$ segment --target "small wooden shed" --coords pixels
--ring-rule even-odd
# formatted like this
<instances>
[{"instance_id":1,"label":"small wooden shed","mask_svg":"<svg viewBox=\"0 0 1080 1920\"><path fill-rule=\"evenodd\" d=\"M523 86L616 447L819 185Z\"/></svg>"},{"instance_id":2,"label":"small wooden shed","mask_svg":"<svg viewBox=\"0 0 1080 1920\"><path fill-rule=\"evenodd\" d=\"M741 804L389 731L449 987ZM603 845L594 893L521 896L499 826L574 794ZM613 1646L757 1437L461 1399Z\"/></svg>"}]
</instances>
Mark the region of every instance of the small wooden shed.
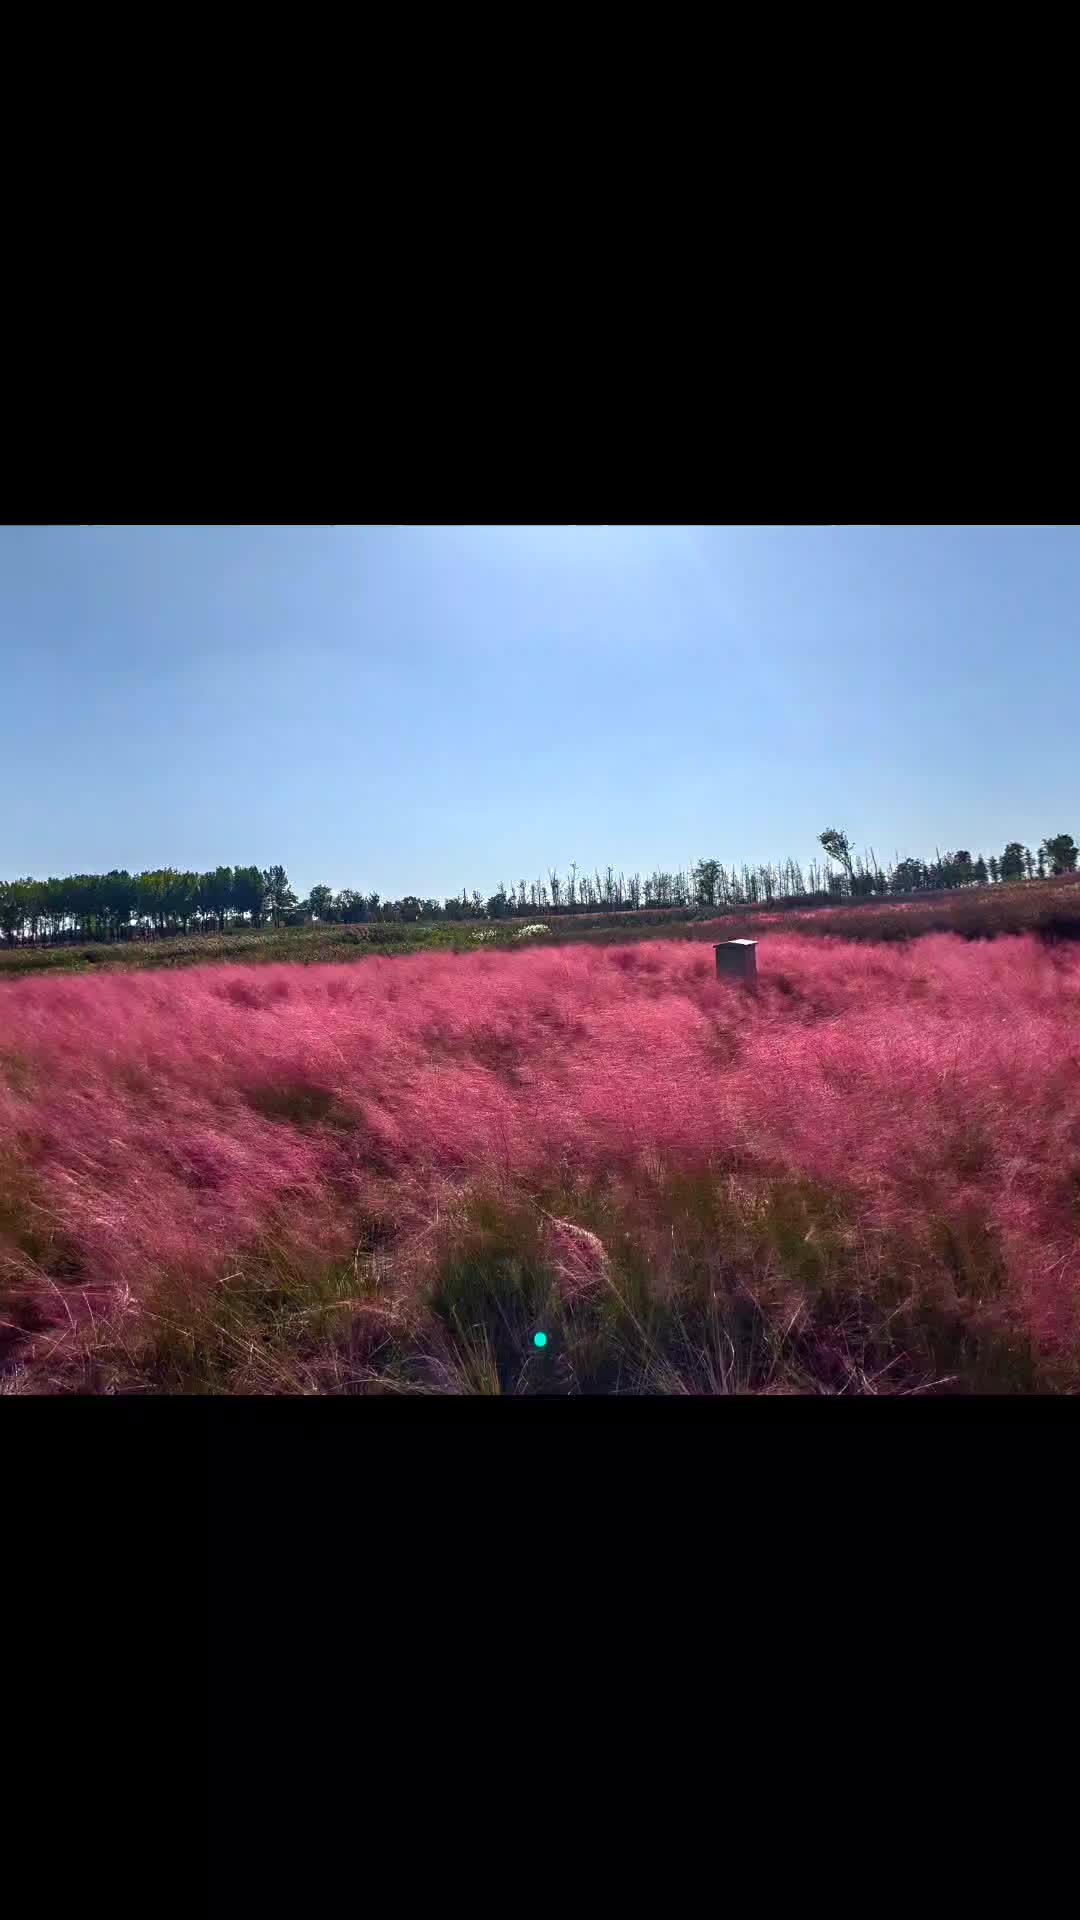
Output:
<instances>
[{"instance_id":1,"label":"small wooden shed","mask_svg":"<svg viewBox=\"0 0 1080 1920\"><path fill-rule=\"evenodd\" d=\"M756 941L748 939L737 939L715 944L716 968L717 977L740 980L756 985L757 974L756 959Z\"/></svg>"}]
</instances>

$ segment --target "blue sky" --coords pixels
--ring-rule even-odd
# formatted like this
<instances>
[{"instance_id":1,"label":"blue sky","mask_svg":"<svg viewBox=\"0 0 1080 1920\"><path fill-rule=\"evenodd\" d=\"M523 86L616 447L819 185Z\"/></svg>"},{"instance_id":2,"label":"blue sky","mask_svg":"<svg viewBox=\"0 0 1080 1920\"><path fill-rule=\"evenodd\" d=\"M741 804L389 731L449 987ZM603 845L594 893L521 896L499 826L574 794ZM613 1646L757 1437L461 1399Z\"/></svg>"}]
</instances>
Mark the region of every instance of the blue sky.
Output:
<instances>
[{"instance_id":1,"label":"blue sky","mask_svg":"<svg viewBox=\"0 0 1080 1920\"><path fill-rule=\"evenodd\" d=\"M1080 690L1080 533L1073 527L323 527L9 528L0 529L0 664L4 694L0 876L282 860L299 892L315 883L437 895L546 876L548 867L677 868L704 854L729 862L812 856L820 828L836 824L881 857L965 846L976 852L1080 828L1076 735Z\"/></svg>"}]
</instances>

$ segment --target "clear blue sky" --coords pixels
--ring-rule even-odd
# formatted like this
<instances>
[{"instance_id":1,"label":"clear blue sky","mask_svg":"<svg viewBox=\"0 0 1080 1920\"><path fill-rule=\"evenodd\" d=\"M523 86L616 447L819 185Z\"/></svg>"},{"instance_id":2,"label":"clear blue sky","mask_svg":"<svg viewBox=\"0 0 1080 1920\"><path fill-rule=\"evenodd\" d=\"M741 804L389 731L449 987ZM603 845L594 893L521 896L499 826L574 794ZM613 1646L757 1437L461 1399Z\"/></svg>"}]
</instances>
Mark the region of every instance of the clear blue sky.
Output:
<instances>
[{"instance_id":1,"label":"clear blue sky","mask_svg":"<svg viewBox=\"0 0 1080 1920\"><path fill-rule=\"evenodd\" d=\"M7 528L0 531L0 659L3 706L0 876L283 861L298 892L315 883L437 895L545 876L549 867L679 868L701 854L736 862L811 856L819 829L836 824L881 857L962 846L987 853L1063 830L1080 837L1080 532L1056 528L313 527Z\"/></svg>"}]
</instances>

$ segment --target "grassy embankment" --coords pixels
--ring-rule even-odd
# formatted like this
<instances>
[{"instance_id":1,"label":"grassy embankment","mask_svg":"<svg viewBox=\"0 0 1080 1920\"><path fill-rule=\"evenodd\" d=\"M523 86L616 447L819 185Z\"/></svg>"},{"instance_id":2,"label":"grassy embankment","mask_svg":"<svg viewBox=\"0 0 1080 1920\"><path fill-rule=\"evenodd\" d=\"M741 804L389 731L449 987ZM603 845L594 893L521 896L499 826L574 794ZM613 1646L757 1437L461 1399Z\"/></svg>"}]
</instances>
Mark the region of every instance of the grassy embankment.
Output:
<instances>
[{"instance_id":1,"label":"grassy embankment","mask_svg":"<svg viewBox=\"0 0 1080 1920\"><path fill-rule=\"evenodd\" d=\"M715 940L760 936L777 931L862 941L904 941L929 932L954 932L968 939L991 938L1003 933L1035 932L1049 939L1080 939L1080 880L1072 875L1061 879L896 899L868 900L802 911L773 908L735 909L713 916L680 909L548 916L546 943L620 944L660 938ZM426 952L475 952L478 946L520 950L519 929L530 922L519 918L502 922L376 923L350 928L335 925L274 929L234 928L223 934L197 933L184 937L0 947L0 981L38 973L87 974L91 972L214 964L336 964L380 954L396 956Z\"/></svg>"}]
</instances>

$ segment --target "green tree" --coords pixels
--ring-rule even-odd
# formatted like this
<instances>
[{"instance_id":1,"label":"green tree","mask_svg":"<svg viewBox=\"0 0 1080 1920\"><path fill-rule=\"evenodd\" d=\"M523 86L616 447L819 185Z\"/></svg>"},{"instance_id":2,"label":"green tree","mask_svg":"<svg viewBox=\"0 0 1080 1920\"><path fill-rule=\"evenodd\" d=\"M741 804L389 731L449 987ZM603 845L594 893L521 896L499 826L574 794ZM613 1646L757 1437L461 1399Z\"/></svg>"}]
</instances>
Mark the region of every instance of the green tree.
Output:
<instances>
[{"instance_id":1,"label":"green tree","mask_svg":"<svg viewBox=\"0 0 1080 1920\"><path fill-rule=\"evenodd\" d=\"M252 926L260 926L264 916L266 900L266 889L263 872L256 866L234 868L232 891L232 906L241 917L250 914Z\"/></svg>"},{"instance_id":2,"label":"green tree","mask_svg":"<svg viewBox=\"0 0 1080 1920\"><path fill-rule=\"evenodd\" d=\"M717 891L721 870L719 862L714 859L704 859L697 861L692 870L692 879L696 901L699 906L713 908L717 903Z\"/></svg>"},{"instance_id":3,"label":"green tree","mask_svg":"<svg viewBox=\"0 0 1080 1920\"><path fill-rule=\"evenodd\" d=\"M1070 834L1064 833L1045 839L1042 844L1042 851L1050 863L1053 874L1058 875L1076 871L1079 848Z\"/></svg>"},{"instance_id":4,"label":"green tree","mask_svg":"<svg viewBox=\"0 0 1080 1920\"><path fill-rule=\"evenodd\" d=\"M286 912L295 907L297 903L295 894L290 887L285 869L279 864L267 869L262 876L266 902L269 907L274 926L278 926Z\"/></svg>"},{"instance_id":5,"label":"green tree","mask_svg":"<svg viewBox=\"0 0 1080 1920\"><path fill-rule=\"evenodd\" d=\"M199 891L199 875L190 871L168 870L165 891L165 910L168 921L174 927L178 922L186 935L198 909Z\"/></svg>"},{"instance_id":6,"label":"green tree","mask_svg":"<svg viewBox=\"0 0 1080 1920\"><path fill-rule=\"evenodd\" d=\"M51 939L58 939L62 936L67 910L67 900L66 883L58 877L52 876L44 883L45 891L45 913ZM132 882L132 896L134 899L134 888Z\"/></svg>"},{"instance_id":7,"label":"green tree","mask_svg":"<svg viewBox=\"0 0 1080 1920\"><path fill-rule=\"evenodd\" d=\"M0 881L0 928L10 945L14 944L17 935L21 930L24 918L24 904L20 882Z\"/></svg>"},{"instance_id":8,"label":"green tree","mask_svg":"<svg viewBox=\"0 0 1080 1920\"><path fill-rule=\"evenodd\" d=\"M850 842L845 832L835 828L828 828L818 835L819 841L828 857L837 862L850 887L853 880L853 862ZM830 877L829 888L830 892L838 892L843 890L842 886L834 888Z\"/></svg>"},{"instance_id":9,"label":"green tree","mask_svg":"<svg viewBox=\"0 0 1080 1920\"><path fill-rule=\"evenodd\" d=\"M28 877L21 883L25 917L29 925L32 944L36 943L40 926L45 917L47 905L47 891L44 883Z\"/></svg>"},{"instance_id":10,"label":"green tree","mask_svg":"<svg viewBox=\"0 0 1080 1920\"><path fill-rule=\"evenodd\" d=\"M152 929L160 931L163 925L163 907L165 878L162 870L148 870L135 875L135 883L137 900L136 911L139 921L146 924ZM71 911L77 926L83 907L81 889L77 881L71 885Z\"/></svg>"},{"instance_id":11,"label":"green tree","mask_svg":"<svg viewBox=\"0 0 1080 1920\"><path fill-rule=\"evenodd\" d=\"M849 877L850 889L853 897L868 897L875 892L875 874L860 855L855 857Z\"/></svg>"},{"instance_id":12,"label":"green tree","mask_svg":"<svg viewBox=\"0 0 1080 1920\"><path fill-rule=\"evenodd\" d=\"M233 898L234 868L223 865L200 876L198 888L198 899L201 910L214 916L219 932L224 932L228 913L234 909L235 902Z\"/></svg>"},{"instance_id":13,"label":"green tree","mask_svg":"<svg viewBox=\"0 0 1080 1920\"><path fill-rule=\"evenodd\" d=\"M987 862L981 854L974 863L973 873L976 884L983 885L987 884L988 878Z\"/></svg>"},{"instance_id":14,"label":"green tree","mask_svg":"<svg viewBox=\"0 0 1080 1920\"><path fill-rule=\"evenodd\" d=\"M331 888L324 884L317 884L310 889L307 904L308 911L312 917L320 921L330 921L333 917L334 896Z\"/></svg>"},{"instance_id":15,"label":"green tree","mask_svg":"<svg viewBox=\"0 0 1080 1920\"><path fill-rule=\"evenodd\" d=\"M102 906L113 936L118 938L129 929L132 916L137 906L137 890L131 875L125 870L112 870L104 877ZM52 919L53 906L52 881L46 883L45 906L46 914Z\"/></svg>"},{"instance_id":16,"label":"green tree","mask_svg":"<svg viewBox=\"0 0 1080 1920\"><path fill-rule=\"evenodd\" d=\"M334 903L333 918L347 925L359 923L367 918L366 904L362 895L354 889L344 888L338 892Z\"/></svg>"},{"instance_id":17,"label":"green tree","mask_svg":"<svg viewBox=\"0 0 1080 1920\"><path fill-rule=\"evenodd\" d=\"M998 864L1002 881L1021 880L1024 874L1024 846L1018 842L1012 842L1007 844Z\"/></svg>"},{"instance_id":18,"label":"green tree","mask_svg":"<svg viewBox=\"0 0 1080 1920\"><path fill-rule=\"evenodd\" d=\"M926 884L926 871L922 862L912 858L908 858L898 862L893 870L892 881L893 891L898 893L922 890Z\"/></svg>"}]
</instances>

